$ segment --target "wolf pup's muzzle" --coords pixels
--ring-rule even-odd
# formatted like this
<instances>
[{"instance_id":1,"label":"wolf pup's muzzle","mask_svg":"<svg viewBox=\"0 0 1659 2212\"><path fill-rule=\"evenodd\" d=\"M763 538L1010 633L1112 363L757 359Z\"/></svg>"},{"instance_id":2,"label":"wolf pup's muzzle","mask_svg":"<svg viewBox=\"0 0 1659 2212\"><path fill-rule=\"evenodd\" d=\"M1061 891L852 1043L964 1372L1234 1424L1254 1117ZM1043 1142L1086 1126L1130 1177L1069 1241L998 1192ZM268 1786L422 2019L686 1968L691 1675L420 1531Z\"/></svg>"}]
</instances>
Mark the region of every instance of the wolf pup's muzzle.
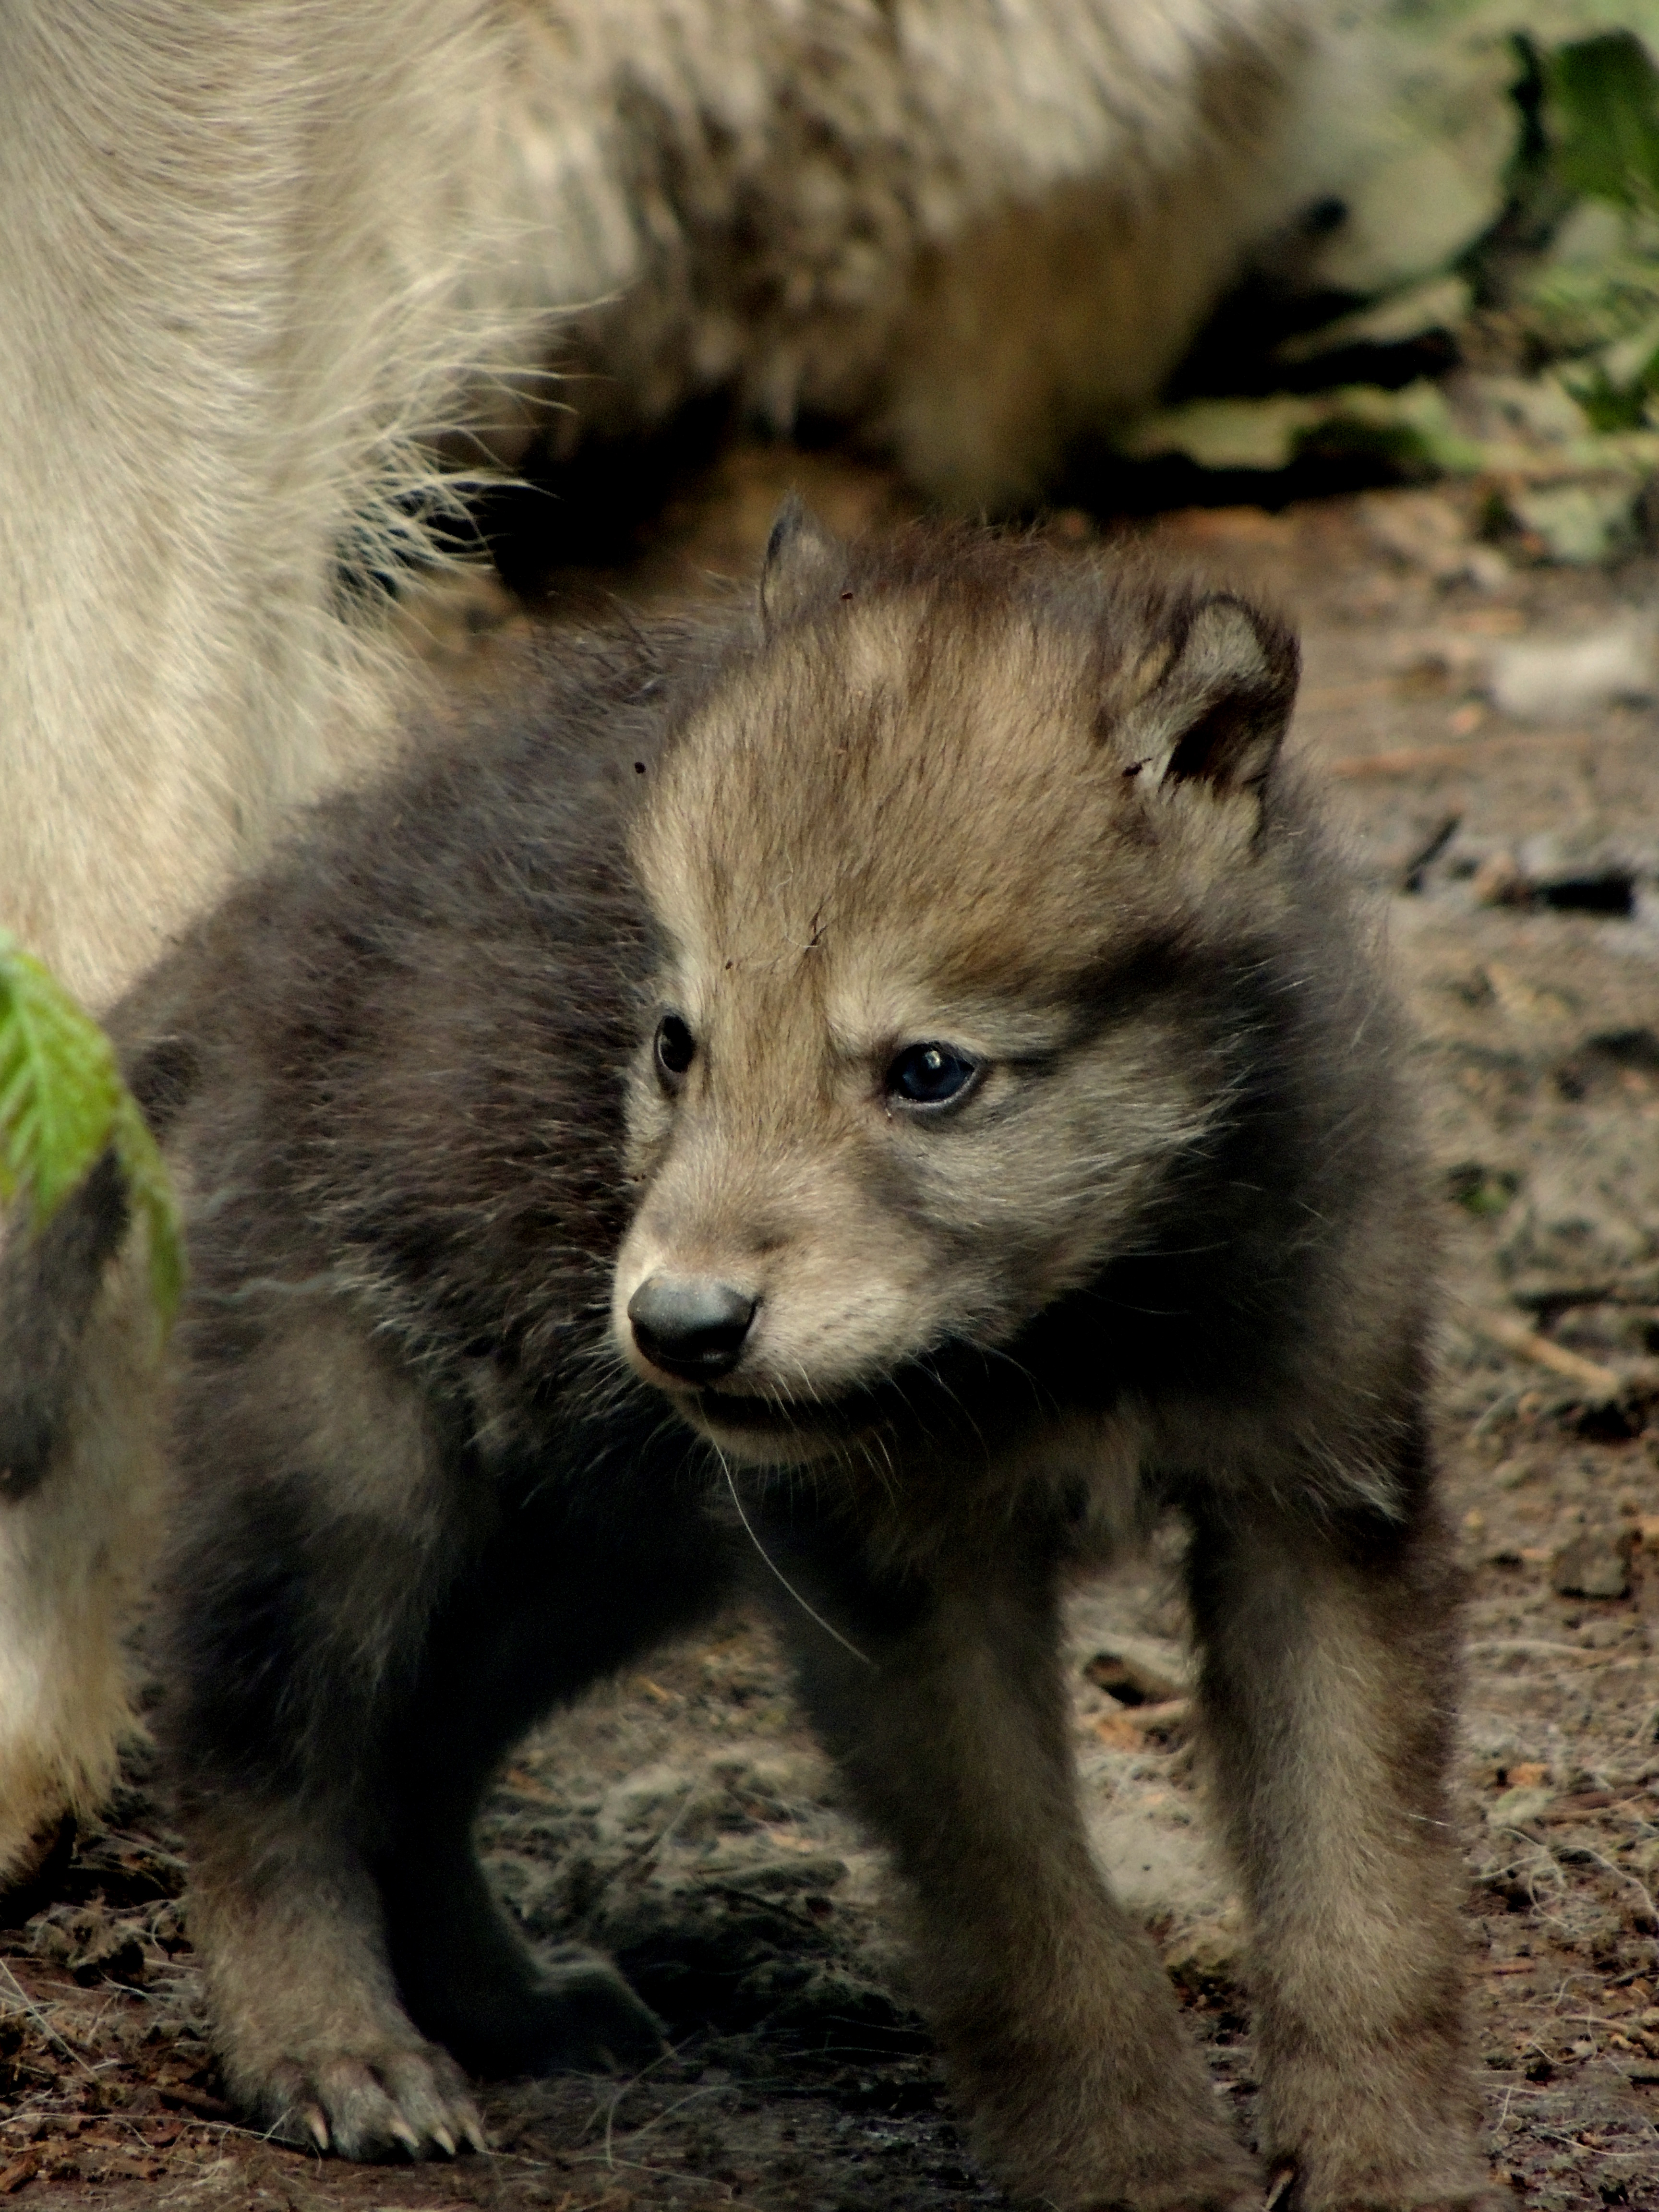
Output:
<instances>
[{"instance_id":1,"label":"wolf pup's muzzle","mask_svg":"<svg viewBox=\"0 0 1659 2212\"><path fill-rule=\"evenodd\" d=\"M626 1308L639 1351L650 1364L667 1375L695 1382L710 1382L730 1372L738 1361L759 1301L729 1285L707 1279L688 1279L653 1274L638 1287Z\"/></svg>"}]
</instances>

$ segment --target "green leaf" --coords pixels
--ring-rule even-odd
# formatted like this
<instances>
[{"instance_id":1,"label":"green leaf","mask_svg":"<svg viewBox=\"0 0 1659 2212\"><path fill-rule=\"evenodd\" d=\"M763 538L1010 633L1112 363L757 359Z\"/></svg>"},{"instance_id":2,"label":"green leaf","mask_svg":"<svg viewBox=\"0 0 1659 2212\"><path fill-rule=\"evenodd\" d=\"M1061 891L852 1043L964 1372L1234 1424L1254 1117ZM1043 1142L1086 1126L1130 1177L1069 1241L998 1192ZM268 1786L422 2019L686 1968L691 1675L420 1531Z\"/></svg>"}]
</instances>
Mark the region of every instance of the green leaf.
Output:
<instances>
[{"instance_id":1,"label":"green leaf","mask_svg":"<svg viewBox=\"0 0 1659 2212\"><path fill-rule=\"evenodd\" d=\"M112 1122L112 1140L126 1179L133 1210L146 1226L152 1296L165 1327L175 1316L182 1295L185 1273L182 1228L173 1189L159 1147L130 1092L123 1086Z\"/></svg>"},{"instance_id":2,"label":"green leaf","mask_svg":"<svg viewBox=\"0 0 1659 2212\"><path fill-rule=\"evenodd\" d=\"M1346 386L1310 395L1277 394L1256 400L1194 400L1146 417L1124 438L1120 450L1132 459L1152 459L1169 453L1182 453L1202 467L1216 470L1278 470L1304 454L1379 453L1408 476L1479 469L1486 459L1480 446L1459 434L1443 392L1425 379L1395 392L1370 386Z\"/></svg>"},{"instance_id":3,"label":"green leaf","mask_svg":"<svg viewBox=\"0 0 1659 2212\"><path fill-rule=\"evenodd\" d=\"M1641 40L1627 28L1565 45L1547 57L1545 66L1552 138L1551 166L1560 184L1569 191L1628 206L1651 206L1659 197L1659 74Z\"/></svg>"},{"instance_id":4,"label":"green leaf","mask_svg":"<svg viewBox=\"0 0 1659 2212\"><path fill-rule=\"evenodd\" d=\"M0 939L0 1196L27 1195L36 1224L43 1224L84 1177L108 1144L121 1086L109 1042L40 963L7 938Z\"/></svg>"},{"instance_id":5,"label":"green leaf","mask_svg":"<svg viewBox=\"0 0 1659 2212\"><path fill-rule=\"evenodd\" d=\"M1645 423L1649 390L1645 372L1632 380L1613 380L1604 362L1595 362L1579 376L1565 375L1562 380L1583 412L1595 432L1615 434L1640 428Z\"/></svg>"},{"instance_id":6,"label":"green leaf","mask_svg":"<svg viewBox=\"0 0 1659 2212\"><path fill-rule=\"evenodd\" d=\"M1622 250L1594 262L1546 264L1526 277L1517 288L1517 305L1522 325L1544 353L1553 356L1582 355L1632 337L1659 312L1659 258Z\"/></svg>"},{"instance_id":7,"label":"green leaf","mask_svg":"<svg viewBox=\"0 0 1659 2212\"><path fill-rule=\"evenodd\" d=\"M0 1203L23 1198L35 1229L45 1224L112 1146L126 1176L133 1212L146 1226L153 1291L164 1322L176 1312L184 1279L183 1236L161 1154L121 1078L108 1038L43 965L0 931Z\"/></svg>"},{"instance_id":8,"label":"green leaf","mask_svg":"<svg viewBox=\"0 0 1659 2212\"><path fill-rule=\"evenodd\" d=\"M1510 1171L1491 1168L1476 1162L1467 1162L1449 1170L1445 1181L1449 1197L1476 1217L1492 1216L1504 1211L1520 1189L1519 1178Z\"/></svg>"}]
</instances>

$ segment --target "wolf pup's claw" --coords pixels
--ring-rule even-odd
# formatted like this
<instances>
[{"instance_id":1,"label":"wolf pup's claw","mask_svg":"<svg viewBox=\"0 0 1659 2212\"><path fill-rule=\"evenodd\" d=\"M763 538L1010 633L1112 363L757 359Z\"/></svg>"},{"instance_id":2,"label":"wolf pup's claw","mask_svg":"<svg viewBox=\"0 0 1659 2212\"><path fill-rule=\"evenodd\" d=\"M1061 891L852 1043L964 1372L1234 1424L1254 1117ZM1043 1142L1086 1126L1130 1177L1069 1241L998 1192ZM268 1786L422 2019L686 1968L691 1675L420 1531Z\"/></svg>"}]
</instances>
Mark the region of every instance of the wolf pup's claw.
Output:
<instances>
[{"instance_id":1,"label":"wolf pup's claw","mask_svg":"<svg viewBox=\"0 0 1659 2212\"><path fill-rule=\"evenodd\" d=\"M459 2068L435 2045L322 2056L306 2064L286 2063L271 2084L266 2106L273 2114L269 2130L278 2140L366 2162L454 2156L461 2139L474 2148L483 2146L481 2121Z\"/></svg>"}]
</instances>

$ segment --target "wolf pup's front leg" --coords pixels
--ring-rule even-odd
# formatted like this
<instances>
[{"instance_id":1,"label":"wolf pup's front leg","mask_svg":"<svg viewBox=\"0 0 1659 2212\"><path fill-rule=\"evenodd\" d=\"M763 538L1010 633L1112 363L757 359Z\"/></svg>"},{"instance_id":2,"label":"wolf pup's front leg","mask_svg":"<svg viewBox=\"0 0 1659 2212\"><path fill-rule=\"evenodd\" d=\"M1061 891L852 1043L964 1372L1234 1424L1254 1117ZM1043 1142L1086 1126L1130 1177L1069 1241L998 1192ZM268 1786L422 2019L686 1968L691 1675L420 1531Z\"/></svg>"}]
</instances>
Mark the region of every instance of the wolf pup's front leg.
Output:
<instances>
[{"instance_id":1,"label":"wolf pup's front leg","mask_svg":"<svg viewBox=\"0 0 1659 2212\"><path fill-rule=\"evenodd\" d=\"M259 1274L259 1223L225 1204L196 1242L197 1277L180 1334L174 1455L179 1495L174 1553L159 1598L169 1692L158 1717L192 1871L188 1912L228 2085L238 2104L280 2138L361 2159L447 2154L483 2138L461 2067L495 2075L647 2063L661 2050L653 2021L617 1973L599 1960L543 1966L492 1903L472 1845L472 1819L501 1757L532 1720L665 1619L665 1571L618 1507L621 1531L565 1510L556 1462L518 1479L483 1468L457 1404L413 1379L367 1334L356 1308L316 1288L321 1268ZM694 1593L719 1585L694 1502L677 1510L672 1492L650 1522L650 1534Z\"/></svg>"},{"instance_id":2,"label":"wolf pup's front leg","mask_svg":"<svg viewBox=\"0 0 1659 2212\"><path fill-rule=\"evenodd\" d=\"M1252 2164L1222 2120L1152 1943L1104 1885L1091 1858L1079 1803L1059 1651L1055 1575L1037 1546L1012 1540L887 1587L843 1563L831 1573L789 1553L789 1571L860 1647L856 1656L785 1600L778 1620L793 1640L812 1715L867 1819L891 1850L909 1894L917 1987L987 2161L1014 2191L1066 2212L1231 2212L1261 2202Z\"/></svg>"},{"instance_id":3,"label":"wolf pup's front leg","mask_svg":"<svg viewBox=\"0 0 1659 2212\"><path fill-rule=\"evenodd\" d=\"M1296 2212L1389 2212L1492 2203L1474 2145L1474 2097L1462 2053L1457 1862L1445 1790L1457 1668L1454 1572L1436 1506L1425 1492L1394 1518L1355 1510L1345 1518L1284 1518L1258 1505L1200 1516L1190 1563L1194 1613L1205 1654L1202 1699L1215 1781L1255 1920L1255 1988L1266 2154L1296 2168Z\"/></svg>"}]
</instances>

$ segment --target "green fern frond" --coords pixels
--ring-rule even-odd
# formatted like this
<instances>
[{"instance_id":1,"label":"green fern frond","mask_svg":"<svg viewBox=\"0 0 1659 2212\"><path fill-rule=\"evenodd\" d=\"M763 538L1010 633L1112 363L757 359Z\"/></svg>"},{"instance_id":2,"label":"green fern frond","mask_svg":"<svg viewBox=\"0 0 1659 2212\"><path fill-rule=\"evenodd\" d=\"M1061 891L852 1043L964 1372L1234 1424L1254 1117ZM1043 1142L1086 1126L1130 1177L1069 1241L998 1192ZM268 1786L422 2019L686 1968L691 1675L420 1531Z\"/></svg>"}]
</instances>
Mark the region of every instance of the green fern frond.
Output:
<instances>
[{"instance_id":1,"label":"green fern frond","mask_svg":"<svg viewBox=\"0 0 1659 2212\"><path fill-rule=\"evenodd\" d=\"M121 1078L108 1038L41 963L0 931L0 1202L22 1197L38 1229L77 1188L106 1150L112 1146L126 1177L131 1206L147 1230L152 1289L164 1322L176 1311L185 1279L182 1236L175 1203L160 1151Z\"/></svg>"}]
</instances>

